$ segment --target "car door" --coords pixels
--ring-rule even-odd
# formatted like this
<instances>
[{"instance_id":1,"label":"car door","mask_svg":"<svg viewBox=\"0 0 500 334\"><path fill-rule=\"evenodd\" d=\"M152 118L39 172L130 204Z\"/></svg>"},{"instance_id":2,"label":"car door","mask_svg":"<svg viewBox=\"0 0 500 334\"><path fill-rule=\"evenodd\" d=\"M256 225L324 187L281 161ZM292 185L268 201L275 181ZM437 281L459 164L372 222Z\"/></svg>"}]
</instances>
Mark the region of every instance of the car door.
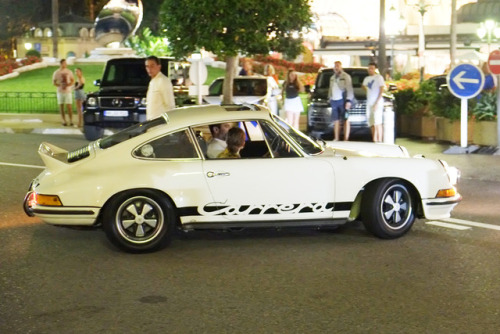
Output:
<instances>
[{"instance_id":1,"label":"car door","mask_svg":"<svg viewBox=\"0 0 500 334\"><path fill-rule=\"evenodd\" d=\"M245 147L241 152L242 158L238 159L226 159L204 160L203 165L203 171L214 201L197 210L203 215L235 221L320 219L333 218L334 186L334 174L332 166L325 160L321 158L302 155L292 140L267 123L262 127L261 122L239 122L239 126L244 129L247 137Z\"/></svg>"}]
</instances>

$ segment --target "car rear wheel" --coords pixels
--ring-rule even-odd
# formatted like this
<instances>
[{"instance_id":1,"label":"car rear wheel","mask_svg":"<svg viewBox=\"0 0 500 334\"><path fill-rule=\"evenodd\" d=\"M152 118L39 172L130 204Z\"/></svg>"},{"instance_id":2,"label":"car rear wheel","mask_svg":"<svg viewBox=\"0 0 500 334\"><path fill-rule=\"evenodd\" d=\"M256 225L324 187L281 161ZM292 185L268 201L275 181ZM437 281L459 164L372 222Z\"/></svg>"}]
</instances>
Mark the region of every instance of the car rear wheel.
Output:
<instances>
[{"instance_id":1,"label":"car rear wheel","mask_svg":"<svg viewBox=\"0 0 500 334\"><path fill-rule=\"evenodd\" d=\"M105 209L103 225L103 228L109 240L118 247L126 251L135 253L156 251L165 247L169 244L173 231L175 216L173 206L168 200L154 192L147 190L142 191L126 192L118 195L113 199Z\"/></svg>"},{"instance_id":2,"label":"car rear wheel","mask_svg":"<svg viewBox=\"0 0 500 334\"><path fill-rule=\"evenodd\" d=\"M369 185L365 190L363 195L361 211L362 219L365 228L377 237L385 239L392 239L400 237L410 230L415 220L415 213L414 200L411 192L404 182L398 180L384 179Z\"/></svg>"},{"instance_id":3,"label":"car rear wheel","mask_svg":"<svg viewBox=\"0 0 500 334\"><path fill-rule=\"evenodd\" d=\"M103 136L104 130L102 127L91 125L84 125L83 131L84 133L85 138L90 141L93 141L98 139L102 137Z\"/></svg>"}]
</instances>

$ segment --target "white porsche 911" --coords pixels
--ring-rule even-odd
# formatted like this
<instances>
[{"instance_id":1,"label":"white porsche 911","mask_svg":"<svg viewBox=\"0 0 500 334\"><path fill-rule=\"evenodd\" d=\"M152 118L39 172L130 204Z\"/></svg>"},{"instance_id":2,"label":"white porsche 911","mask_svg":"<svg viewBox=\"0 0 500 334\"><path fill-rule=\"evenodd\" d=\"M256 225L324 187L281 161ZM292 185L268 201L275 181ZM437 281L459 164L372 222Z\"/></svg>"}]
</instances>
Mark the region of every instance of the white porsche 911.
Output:
<instances>
[{"instance_id":1,"label":"white porsche 911","mask_svg":"<svg viewBox=\"0 0 500 334\"><path fill-rule=\"evenodd\" d=\"M70 152L47 143L40 144L39 152L46 166L45 170L33 180L24 202L26 213L50 224L72 226L102 226L109 240L118 247L128 252L144 252L157 250L167 246L176 229L185 231L203 229L310 227L334 226L358 219L362 221L367 230L378 237L388 239L400 237L410 230L416 218L435 219L449 217L451 211L461 198L455 187L459 172L445 162L410 156L404 147L384 144L343 142L319 143L293 128L261 106L243 105L220 106L210 105L174 109L156 119L139 124ZM212 139L209 126L224 124L242 129L245 134L245 145L238 159L208 158L207 147Z\"/></svg>"}]
</instances>

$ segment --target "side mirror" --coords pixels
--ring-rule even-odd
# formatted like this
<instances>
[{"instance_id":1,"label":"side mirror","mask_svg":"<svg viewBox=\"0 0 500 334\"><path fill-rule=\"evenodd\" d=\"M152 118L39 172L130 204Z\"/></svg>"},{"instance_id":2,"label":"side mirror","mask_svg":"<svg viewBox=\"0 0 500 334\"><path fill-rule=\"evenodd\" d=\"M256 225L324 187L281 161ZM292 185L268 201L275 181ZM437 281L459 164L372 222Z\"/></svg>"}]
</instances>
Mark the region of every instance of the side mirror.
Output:
<instances>
[{"instance_id":1,"label":"side mirror","mask_svg":"<svg viewBox=\"0 0 500 334\"><path fill-rule=\"evenodd\" d=\"M101 81L102 80L98 79L94 81L94 85L96 86L100 86L101 82Z\"/></svg>"}]
</instances>

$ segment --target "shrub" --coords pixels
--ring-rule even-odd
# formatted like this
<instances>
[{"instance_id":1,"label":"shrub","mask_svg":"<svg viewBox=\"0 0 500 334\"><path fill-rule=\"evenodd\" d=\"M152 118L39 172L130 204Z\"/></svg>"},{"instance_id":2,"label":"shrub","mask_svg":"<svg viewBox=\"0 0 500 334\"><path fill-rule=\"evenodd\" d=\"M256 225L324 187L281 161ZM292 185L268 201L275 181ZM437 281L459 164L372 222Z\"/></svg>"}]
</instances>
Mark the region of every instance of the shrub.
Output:
<instances>
[{"instance_id":1,"label":"shrub","mask_svg":"<svg viewBox=\"0 0 500 334\"><path fill-rule=\"evenodd\" d=\"M408 106L414 95L414 90L411 88L405 88L407 89L398 90L398 91L394 93L394 99L395 109L398 113L403 114L410 114L411 109Z\"/></svg>"},{"instance_id":2,"label":"shrub","mask_svg":"<svg viewBox=\"0 0 500 334\"><path fill-rule=\"evenodd\" d=\"M477 103L472 110L472 115L476 120L489 121L493 121L497 119L497 97L496 92L486 92L481 94Z\"/></svg>"},{"instance_id":3,"label":"shrub","mask_svg":"<svg viewBox=\"0 0 500 334\"><path fill-rule=\"evenodd\" d=\"M31 49L26 52L26 58L35 57L39 59L41 59L41 55L40 52L34 49Z\"/></svg>"},{"instance_id":4,"label":"shrub","mask_svg":"<svg viewBox=\"0 0 500 334\"><path fill-rule=\"evenodd\" d=\"M448 89L443 89L445 90L440 91L436 98L432 101L432 105L433 115L447 118L451 120L459 120L461 116L461 103L459 99L453 95ZM475 99L469 99L470 101Z\"/></svg>"}]
</instances>

